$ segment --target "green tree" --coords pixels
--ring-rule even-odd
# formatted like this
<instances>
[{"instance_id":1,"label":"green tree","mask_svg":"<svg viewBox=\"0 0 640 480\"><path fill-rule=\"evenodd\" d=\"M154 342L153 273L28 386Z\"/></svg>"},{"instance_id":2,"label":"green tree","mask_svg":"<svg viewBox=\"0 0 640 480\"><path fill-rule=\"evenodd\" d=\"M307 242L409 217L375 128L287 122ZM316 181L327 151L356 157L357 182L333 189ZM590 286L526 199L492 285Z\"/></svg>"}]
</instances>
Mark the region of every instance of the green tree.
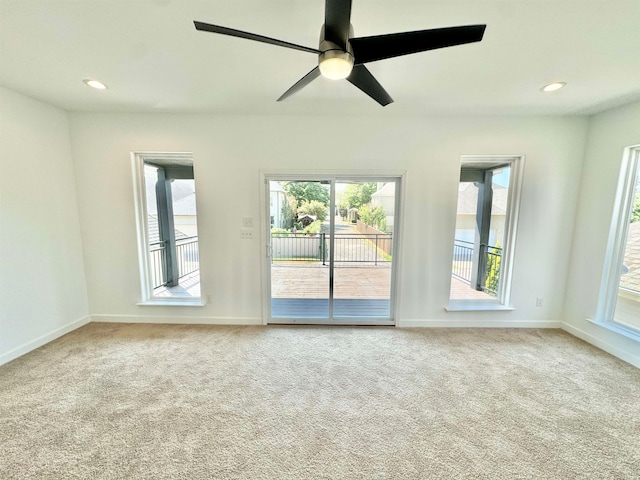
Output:
<instances>
[{"instance_id":1,"label":"green tree","mask_svg":"<svg viewBox=\"0 0 640 480\"><path fill-rule=\"evenodd\" d=\"M299 216L304 214L316 216L319 221L321 222L325 220L327 216L327 206L321 202L316 200L305 202L299 205L297 211Z\"/></svg>"},{"instance_id":2,"label":"green tree","mask_svg":"<svg viewBox=\"0 0 640 480\"><path fill-rule=\"evenodd\" d=\"M329 191L320 182L287 182L281 184L287 193L296 199L298 206L306 202L310 202L314 200L328 206L329 202Z\"/></svg>"},{"instance_id":3,"label":"green tree","mask_svg":"<svg viewBox=\"0 0 640 480\"><path fill-rule=\"evenodd\" d=\"M286 193L285 197L285 201L283 204L281 211L281 223L280 227L287 229L291 229L294 225L297 219L297 200L292 196Z\"/></svg>"},{"instance_id":4,"label":"green tree","mask_svg":"<svg viewBox=\"0 0 640 480\"><path fill-rule=\"evenodd\" d=\"M363 205L370 203L372 194L377 191L377 184L373 182L367 183L349 184L346 188L342 195L339 207L345 209L358 208Z\"/></svg>"},{"instance_id":5,"label":"green tree","mask_svg":"<svg viewBox=\"0 0 640 480\"><path fill-rule=\"evenodd\" d=\"M631 216L631 223L637 222L640 221L640 192L636 193L636 194Z\"/></svg>"},{"instance_id":6,"label":"green tree","mask_svg":"<svg viewBox=\"0 0 640 480\"><path fill-rule=\"evenodd\" d=\"M362 222L374 228L381 229L382 223L384 222L386 228L386 218L385 214L384 207L381 205L374 206L370 204L366 204L361 206L358 210L358 214Z\"/></svg>"},{"instance_id":7,"label":"green tree","mask_svg":"<svg viewBox=\"0 0 640 480\"><path fill-rule=\"evenodd\" d=\"M303 233L308 234L317 234L321 232L321 222L318 220L316 220L303 229Z\"/></svg>"},{"instance_id":8,"label":"green tree","mask_svg":"<svg viewBox=\"0 0 640 480\"><path fill-rule=\"evenodd\" d=\"M495 248L490 247L487 255L486 272L485 287L488 291L489 294L495 296L499 286L499 282L501 258L501 250L497 250L500 248L500 242L496 242Z\"/></svg>"}]
</instances>

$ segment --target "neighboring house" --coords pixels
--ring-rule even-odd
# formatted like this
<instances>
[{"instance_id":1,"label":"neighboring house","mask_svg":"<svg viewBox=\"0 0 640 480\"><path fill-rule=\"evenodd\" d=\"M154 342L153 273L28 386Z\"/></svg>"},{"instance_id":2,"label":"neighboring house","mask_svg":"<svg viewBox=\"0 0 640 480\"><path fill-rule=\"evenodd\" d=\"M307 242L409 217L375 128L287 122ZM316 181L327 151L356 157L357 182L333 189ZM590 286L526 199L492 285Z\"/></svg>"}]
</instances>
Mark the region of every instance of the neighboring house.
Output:
<instances>
[{"instance_id":1,"label":"neighboring house","mask_svg":"<svg viewBox=\"0 0 640 480\"><path fill-rule=\"evenodd\" d=\"M179 230L189 237L198 236L196 209L196 197L194 192L178 200L174 199L173 203L174 225L177 232Z\"/></svg>"},{"instance_id":2,"label":"neighboring house","mask_svg":"<svg viewBox=\"0 0 640 480\"><path fill-rule=\"evenodd\" d=\"M317 216L308 214L301 214L297 216L297 222L301 224L304 227L306 227L312 223L317 220Z\"/></svg>"},{"instance_id":3,"label":"neighboring house","mask_svg":"<svg viewBox=\"0 0 640 480\"><path fill-rule=\"evenodd\" d=\"M455 239L473 243L474 241L476 229L476 219L478 195L478 189L472 182L460 182L459 187ZM504 229L508 189L497 184L493 184L493 202L490 228L489 245L495 246L497 242L503 244Z\"/></svg>"},{"instance_id":4,"label":"neighboring house","mask_svg":"<svg viewBox=\"0 0 640 480\"><path fill-rule=\"evenodd\" d=\"M395 183L378 183L378 189L371 197L371 204L375 206L382 205L385 211L386 223L387 232L393 232L395 207Z\"/></svg>"},{"instance_id":5,"label":"neighboring house","mask_svg":"<svg viewBox=\"0 0 640 480\"><path fill-rule=\"evenodd\" d=\"M277 181L269 181L270 189L270 223L271 227L284 228L283 224L282 209L286 200L286 192Z\"/></svg>"},{"instance_id":6,"label":"neighboring house","mask_svg":"<svg viewBox=\"0 0 640 480\"><path fill-rule=\"evenodd\" d=\"M174 227L176 231L176 239L189 237L198 236L195 191L194 180L174 180L171 186L173 214L174 216ZM145 180L147 203L147 211L149 218L150 232L152 222L151 217L154 217L156 224L155 230L157 234L157 209L155 189L156 180L155 173L151 167L146 171ZM181 231L181 236L177 236L178 231Z\"/></svg>"},{"instance_id":7,"label":"neighboring house","mask_svg":"<svg viewBox=\"0 0 640 480\"><path fill-rule=\"evenodd\" d=\"M158 223L157 214L151 214L147 216L148 222L148 230L149 244L153 245L159 242L160 240ZM174 227L176 241L187 238L190 236L181 231Z\"/></svg>"}]
</instances>

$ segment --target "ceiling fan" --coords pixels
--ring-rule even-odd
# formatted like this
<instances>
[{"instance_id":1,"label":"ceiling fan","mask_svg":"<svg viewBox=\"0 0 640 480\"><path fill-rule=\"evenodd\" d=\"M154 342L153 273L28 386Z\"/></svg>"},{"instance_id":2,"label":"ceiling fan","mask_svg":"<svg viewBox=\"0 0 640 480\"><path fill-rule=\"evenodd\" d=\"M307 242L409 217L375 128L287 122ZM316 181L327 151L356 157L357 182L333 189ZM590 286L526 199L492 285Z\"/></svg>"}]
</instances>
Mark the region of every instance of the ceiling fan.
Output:
<instances>
[{"instance_id":1,"label":"ceiling fan","mask_svg":"<svg viewBox=\"0 0 640 480\"><path fill-rule=\"evenodd\" d=\"M365 37L353 37L353 27L350 23L352 0L325 0L325 21L321 31L318 49L307 47L260 35L220 26L194 21L196 30L227 35L303 51L318 55L318 65L287 90L277 101L284 100L305 87L320 75L333 80L346 79L384 107L394 101L363 64L370 62L435 49L482 41L486 25L471 25L406 32Z\"/></svg>"}]
</instances>

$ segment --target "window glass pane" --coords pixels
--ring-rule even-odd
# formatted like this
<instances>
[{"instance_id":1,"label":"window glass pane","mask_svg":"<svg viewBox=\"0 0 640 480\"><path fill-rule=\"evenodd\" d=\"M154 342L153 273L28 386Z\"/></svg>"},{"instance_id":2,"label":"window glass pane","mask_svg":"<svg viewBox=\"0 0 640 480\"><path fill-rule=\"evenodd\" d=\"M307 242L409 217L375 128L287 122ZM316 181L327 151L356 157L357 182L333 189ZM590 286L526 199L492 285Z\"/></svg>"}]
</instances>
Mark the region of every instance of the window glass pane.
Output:
<instances>
[{"instance_id":1,"label":"window glass pane","mask_svg":"<svg viewBox=\"0 0 640 480\"><path fill-rule=\"evenodd\" d=\"M155 289L165 284L164 280L165 276L164 269L164 264L165 260L163 243L160 240L157 212L156 182L158 173L158 168L152 165L144 164L144 174L147 208L147 224L149 255L149 264L152 286Z\"/></svg>"},{"instance_id":2,"label":"window glass pane","mask_svg":"<svg viewBox=\"0 0 640 480\"><path fill-rule=\"evenodd\" d=\"M507 233L506 228L509 211L508 203L511 175L511 161L487 162L462 162L461 179L459 185L450 294L450 300L494 301L501 298L503 250Z\"/></svg>"},{"instance_id":3,"label":"window glass pane","mask_svg":"<svg viewBox=\"0 0 640 480\"><path fill-rule=\"evenodd\" d=\"M616 321L625 325L640 329L640 172L636 171L635 185L631 205L626 236L624 244L624 254L620 271L620 278L618 286L618 295L614 317Z\"/></svg>"},{"instance_id":4,"label":"window glass pane","mask_svg":"<svg viewBox=\"0 0 640 480\"><path fill-rule=\"evenodd\" d=\"M195 187L192 164L184 159L179 163L173 160L154 159L152 163L144 162L144 182L141 186L145 190L146 210L147 236L145 240L148 259L148 272L143 272L150 280L149 291L146 295L152 298L192 298L196 299L200 297L199 255Z\"/></svg>"}]
</instances>

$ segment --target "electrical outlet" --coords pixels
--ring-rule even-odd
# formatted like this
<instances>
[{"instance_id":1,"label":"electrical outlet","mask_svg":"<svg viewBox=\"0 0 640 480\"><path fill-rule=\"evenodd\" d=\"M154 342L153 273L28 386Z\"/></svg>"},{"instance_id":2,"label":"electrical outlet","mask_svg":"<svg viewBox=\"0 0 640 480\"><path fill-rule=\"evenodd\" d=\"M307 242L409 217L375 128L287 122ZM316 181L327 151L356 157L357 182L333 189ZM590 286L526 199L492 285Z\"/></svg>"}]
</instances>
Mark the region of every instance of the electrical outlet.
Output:
<instances>
[{"instance_id":1,"label":"electrical outlet","mask_svg":"<svg viewBox=\"0 0 640 480\"><path fill-rule=\"evenodd\" d=\"M253 231L251 230L245 229L241 229L240 234L240 238L245 240L252 239L253 239Z\"/></svg>"},{"instance_id":2,"label":"electrical outlet","mask_svg":"<svg viewBox=\"0 0 640 480\"><path fill-rule=\"evenodd\" d=\"M543 298L539 297L537 297L536 300L536 307L542 307L543 305Z\"/></svg>"},{"instance_id":3,"label":"electrical outlet","mask_svg":"<svg viewBox=\"0 0 640 480\"><path fill-rule=\"evenodd\" d=\"M253 228L253 218L251 217L243 217L242 222L243 227Z\"/></svg>"}]
</instances>

